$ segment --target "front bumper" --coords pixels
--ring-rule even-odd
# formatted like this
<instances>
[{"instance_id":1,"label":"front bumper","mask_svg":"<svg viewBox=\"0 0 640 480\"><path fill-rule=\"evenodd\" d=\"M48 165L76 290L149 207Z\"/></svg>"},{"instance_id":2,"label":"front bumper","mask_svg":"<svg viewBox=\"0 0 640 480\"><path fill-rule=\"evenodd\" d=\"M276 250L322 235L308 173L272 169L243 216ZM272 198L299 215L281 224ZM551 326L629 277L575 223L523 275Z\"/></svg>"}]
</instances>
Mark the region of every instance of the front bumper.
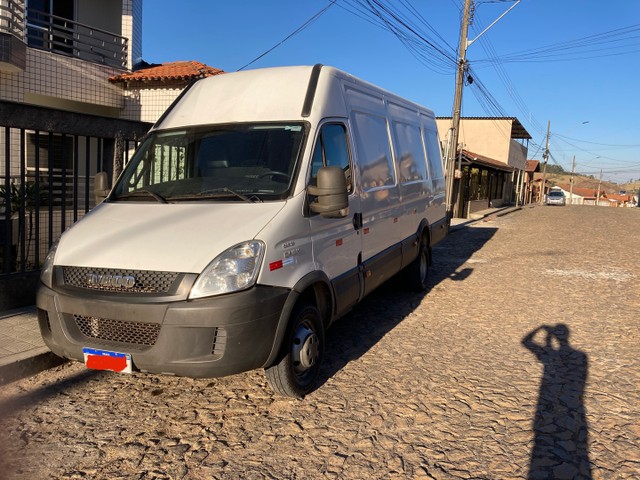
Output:
<instances>
[{"instance_id":1,"label":"front bumper","mask_svg":"<svg viewBox=\"0 0 640 480\"><path fill-rule=\"evenodd\" d=\"M185 300L169 302L127 302L121 297L110 297L99 293L73 294L61 293L41 285L37 294L38 319L43 339L52 352L62 357L83 361L83 348L87 347L131 354L134 368L151 373L166 373L192 377L219 377L266 366L273 349L281 313L291 290L285 288L257 286L248 290L226 295L189 301Z\"/></svg>"}]
</instances>

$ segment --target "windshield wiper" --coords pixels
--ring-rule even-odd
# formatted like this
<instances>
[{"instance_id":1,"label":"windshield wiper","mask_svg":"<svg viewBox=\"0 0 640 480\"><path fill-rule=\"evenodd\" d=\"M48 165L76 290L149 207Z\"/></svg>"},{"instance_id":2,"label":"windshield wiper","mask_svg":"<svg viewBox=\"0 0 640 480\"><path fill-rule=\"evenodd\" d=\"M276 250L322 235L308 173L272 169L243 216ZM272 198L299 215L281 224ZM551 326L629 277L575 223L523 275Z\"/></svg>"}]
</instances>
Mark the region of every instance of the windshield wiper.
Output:
<instances>
[{"instance_id":1,"label":"windshield wiper","mask_svg":"<svg viewBox=\"0 0 640 480\"><path fill-rule=\"evenodd\" d=\"M145 194L153 197L157 201L164 204L168 203L167 199L161 195L157 193L147 189L138 189L132 192L116 197L115 200L123 199L123 198L139 196L139 193Z\"/></svg>"},{"instance_id":2,"label":"windshield wiper","mask_svg":"<svg viewBox=\"0 0 640 480\"><path fill-rule=\"evenodd\" d=\"M227 187L220 187L220 188L205 190L205 191L194 194L192 198L201 199L213 198L228 197L230 193L230 195L238 198L248 203L262 202L259 198L254 195L248 197L234 190Z\"/></svg>"}]
</instances>

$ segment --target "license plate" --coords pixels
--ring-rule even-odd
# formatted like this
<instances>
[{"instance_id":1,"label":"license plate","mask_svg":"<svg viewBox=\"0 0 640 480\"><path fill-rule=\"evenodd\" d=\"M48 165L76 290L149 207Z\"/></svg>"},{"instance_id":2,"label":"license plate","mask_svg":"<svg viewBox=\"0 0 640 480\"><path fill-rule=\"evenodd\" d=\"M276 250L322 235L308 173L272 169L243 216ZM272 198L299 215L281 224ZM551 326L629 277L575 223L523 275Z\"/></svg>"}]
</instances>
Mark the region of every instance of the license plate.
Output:
<instances>
[{"instance_id":1,"label":"license plate","mask_svg":"<svg viewBox=\"0 0 640 480\"><path fill-rule=\"evenodd\" d=\"M132 373L132 362L130 354L109 351L87 348L83 348L84 360L86 367L95 370L106 370L124 373Z\"/></svg>"}]
</instances>

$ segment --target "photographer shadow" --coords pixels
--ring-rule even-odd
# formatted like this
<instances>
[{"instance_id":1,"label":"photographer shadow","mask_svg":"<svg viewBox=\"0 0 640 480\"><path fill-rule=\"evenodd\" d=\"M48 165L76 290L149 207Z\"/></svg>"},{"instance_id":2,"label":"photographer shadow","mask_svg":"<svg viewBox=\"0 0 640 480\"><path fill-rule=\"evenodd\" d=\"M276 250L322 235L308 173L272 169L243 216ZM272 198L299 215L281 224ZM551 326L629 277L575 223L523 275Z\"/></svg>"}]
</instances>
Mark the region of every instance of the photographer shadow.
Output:
<instances>
[{"instance_id":1,"label":"photographer shadow","mask_svg":"<svg viewBox=\"0 0 640 480\"><path fill-rule=\"evenodd\" d=\"M522 344L534 354L544 367L533 426L534 432L534 443L531 455L528 479L565 478L591 480L592 475L588 449L588 427L584 404L584 391L588 373L588 356L584 353L569 346L569 329L564 323L553 326L543 325L526 335L522 340ZM536 341L539 336L545 337L540 341Z\"/></svg>"}]
</instances>

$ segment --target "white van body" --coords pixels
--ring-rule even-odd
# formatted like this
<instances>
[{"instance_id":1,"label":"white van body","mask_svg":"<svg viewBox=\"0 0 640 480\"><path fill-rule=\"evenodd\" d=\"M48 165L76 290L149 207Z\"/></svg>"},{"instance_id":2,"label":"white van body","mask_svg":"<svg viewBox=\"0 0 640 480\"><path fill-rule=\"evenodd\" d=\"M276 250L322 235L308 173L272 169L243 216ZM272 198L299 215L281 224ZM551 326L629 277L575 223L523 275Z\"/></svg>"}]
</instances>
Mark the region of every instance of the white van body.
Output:
<instances>
[{"instance_id":1,"label":"white van body","mask_svg":"<svg viewBox=\"0 0 640 480\"><path fill-rule=\"evenodd\" d=\"M444 203L444 173L433 112L334 68L317 65L313 67L282 67L218 75L195 82L170 108L147 135L106 200L66 232L46 260L37 297L41 332L46 343L55 354L85 362L89 367L128 371L135 370L199 377L216 377L264 367L273 389L285 395L302 396L313 388L324 346L324 330L378 286L406 267L410 283L425 290L431 247L445 237L448 226ZM321 176L340 167L344 204L329 212L315 213L324 191Z\"/></svg>"}]
</instances>

